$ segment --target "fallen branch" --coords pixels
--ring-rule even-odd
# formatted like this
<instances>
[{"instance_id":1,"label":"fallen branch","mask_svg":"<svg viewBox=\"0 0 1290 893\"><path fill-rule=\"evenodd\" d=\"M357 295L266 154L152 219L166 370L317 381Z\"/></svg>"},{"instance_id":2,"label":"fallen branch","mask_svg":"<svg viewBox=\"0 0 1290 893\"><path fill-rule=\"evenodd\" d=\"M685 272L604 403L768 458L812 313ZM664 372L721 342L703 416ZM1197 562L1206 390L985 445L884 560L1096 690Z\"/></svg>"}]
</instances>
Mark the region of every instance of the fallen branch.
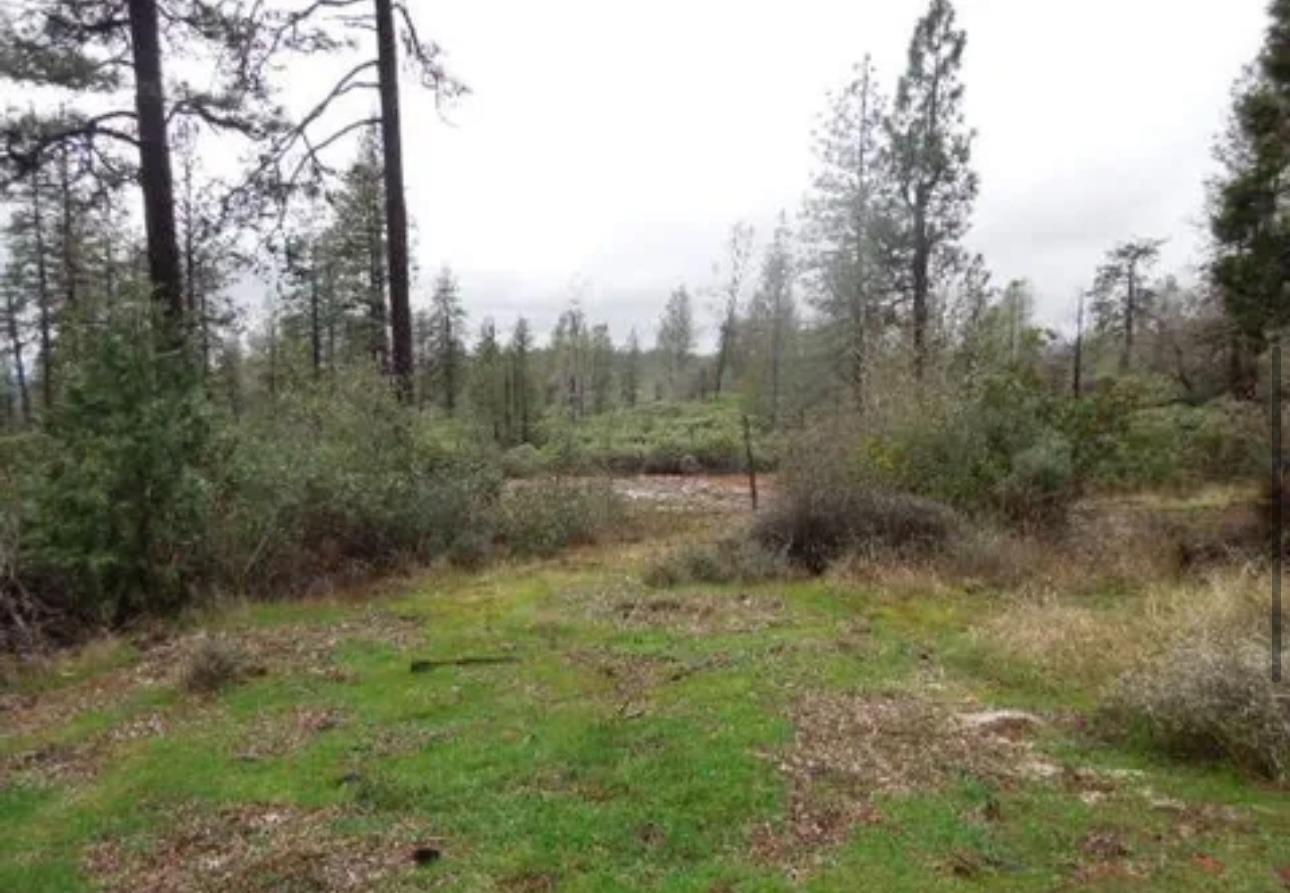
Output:
<instances>
[{"instance_id":1,"label":"fallen branch","mask_svg":"<svg viewBox=\"0 0 1290 893\"><path fill-rule=\"evenodd\" d=\"M436 668L454 666L468 666L510 664L520 663L519 658L507 656L467 656L465 657L433 660L429 659L423 659L413 660L410 665L410 673L424 673Z\"/></svg>"}]
</instances>

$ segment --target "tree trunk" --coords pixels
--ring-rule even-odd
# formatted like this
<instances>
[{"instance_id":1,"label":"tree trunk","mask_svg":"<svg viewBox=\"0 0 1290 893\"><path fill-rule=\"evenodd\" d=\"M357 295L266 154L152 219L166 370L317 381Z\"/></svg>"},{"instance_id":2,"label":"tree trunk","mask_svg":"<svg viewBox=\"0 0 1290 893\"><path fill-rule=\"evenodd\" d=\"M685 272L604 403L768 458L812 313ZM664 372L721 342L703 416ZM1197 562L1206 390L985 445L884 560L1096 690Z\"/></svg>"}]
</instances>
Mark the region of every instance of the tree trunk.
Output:
<instances>
[{"instance_id":1,"label":"tree trunk","mask_svg":"<svg viewBox=\"0 0 1290 893\"><path fill-rule=\"evenodd\" d=\"M67 147L65 143L61 147L59 163L61 210L60 228L65 308L70 308L75 305L77 297L77 281L78 275L73 230L73 204Z\"/></svg>"},{"instance_id":2,"label":"tree trunk","mask_svg":"<svg viewBox=\"0 0 1290 893\"><path fill-rule=\"evenodd\" d=\"M309 271L310 281L310 330L312 369L314 379L318 380L321 376L322 364L322 338L320 314L320 300L318 274L318 251L316 245L312 251Z\"/></svg>"},{"instance_id":3,"label":"tree trunk","mask_svg":"<svg viewBox=\"0 0 1290 893\"><path fill-rule=\"evenodd\" d=\"M13 294L9 292L6 298L6 311L8 335L14 359L16 382L18 390L20 413L24 424L29 425L32 419L30 396L27 385L17 311Z\"/></svg>"},{"instance_id":4,"label":"tree trunk","mask_svg":"<svg viewBox=\"0 0 1290 893\"><path fill-rule=\"evenodd\" d=\"M1078 299L1077 316L1077 329L1073 355L1073 367L1072 390L1073 395L1077 400L1082 394L1083 333L1084 313L1084 295L1081 291Z\"/></svg>"},{"instance_id":5,"label":"tree trunk","mask_svg":"<svg viewBox=\"0 0 1290 893\"><path fill-rule=\"evenodd\" d=\"M914 370L915 379L921 382L924 378L927 355L928 294L929 290L929 269L931 249L928 240L924 201L920 195L918 206L915 211L914 250L912 277L912 307Z\"/></svg>"},{"instance_id":6,"label":"tree trunk","mask_svg":"<svg viewBox=\"0 0 1290 893\"><path fill-rule=\"evenodd\" d=\"M1136 309L1136 272L1131 261L1127 273L1127 293L1125 309L1124 341L1122 354L1120 360L1120 373L1128 373L1131 369Z\"/></svg>"},{"instance_id":7,"label":"tree trunk","mask_svg":"<svg viewBox=\"0 0 1290 893\"><path fill-rule=\"evenodd\" d=\"M391 0L374 0L379 57L378 62L380 87L384 180L389 264L390 312L393 341L393 372L401 399L409 402L412 396L413 376L407 221L403 176L398 81L397 47Z\"/></svg>"},{"instance_id":8,"label":"tree trunk","mask_svg":"<svg viewBox=\"0 0 1290 893\"><path fill-rule=\"evenodd\" d=\"M175 205L166 118L157 0L129 0L129 15L135 84L141 182L148 253L149 274L154 298L164 313L167 326L162 341L168 347L181 347L183 343L184 298L175 220Z\"/></svg>"},{"instance_id":9,"label":"tree trunk","mask_svg":"<svg viewBox=\"0 0 1290 893\"><path fill-rule=\"evenodd\" d=\"M37 168L32 171L32 221L37 273L37 296L40 336L40 356L42 405L46 413L52 407L54 382L52 350L52 317L51 298L44 240L44 224L40 195L42 186Z\"/></svg>"}]
</instances>

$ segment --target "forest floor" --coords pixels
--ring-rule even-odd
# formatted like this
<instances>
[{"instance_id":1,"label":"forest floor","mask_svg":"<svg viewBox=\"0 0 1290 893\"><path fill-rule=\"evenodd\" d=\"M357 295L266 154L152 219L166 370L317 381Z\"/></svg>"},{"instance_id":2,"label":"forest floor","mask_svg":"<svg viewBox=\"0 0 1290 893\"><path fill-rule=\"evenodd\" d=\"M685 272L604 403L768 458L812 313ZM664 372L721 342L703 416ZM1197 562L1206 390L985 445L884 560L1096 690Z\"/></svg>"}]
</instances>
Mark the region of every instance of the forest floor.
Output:
<instances>
[{"instance_id":1,"label":"forest floor","mask_svg":"<svg viewBox=\"0 0 1290 893\"><path fill-rule=\"evenodd\" d=\"M1186 766L1099 740L1088 729L1096 683L1039 672L992 633L1013 616L1013 603L977 589L914 579L892 586L839 577L800 582L648 589L639 572L661 549L738 523L738 501L641 496L668 506L638 541L577 550L550 561L504 564L477 573L443 570L327 599L229 607L180 629L104 640L10 679L0 691L0 891L397 891L817 891L1290 889L1290 796L1221 768ZM242 654L240 678L212 695L192 695L179 682L190 657L213 638L234 643ZM1132 592L1085 599L1075 610L1109 621L1139 608Z\"/></svg>"}]
</instances>

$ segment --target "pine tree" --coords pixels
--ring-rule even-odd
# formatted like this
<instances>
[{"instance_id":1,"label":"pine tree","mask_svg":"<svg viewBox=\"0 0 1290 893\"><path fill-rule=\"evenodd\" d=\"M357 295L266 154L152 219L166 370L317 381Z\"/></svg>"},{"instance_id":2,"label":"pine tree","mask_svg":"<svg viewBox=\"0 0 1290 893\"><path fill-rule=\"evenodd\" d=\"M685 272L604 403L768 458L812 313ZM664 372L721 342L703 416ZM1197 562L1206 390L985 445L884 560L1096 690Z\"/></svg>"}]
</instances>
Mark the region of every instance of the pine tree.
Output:
<instances>
[{"instance_id":1,"label":"pine tree","mask_svg":"<svg viewBox=\"0 0 1290 893\"><path fill-rule=\"evenodd\" d=\"M481 325L479 338L470 367L469 395L472 412L480 425L497 444L505 441L504 428L507 404L506 395L506 368L498 342L495 323L490 319L485 319Z\"/></svg>"},{"instance_id":2,"label":"pine tree","mask_svg":"<svg viewBox=\"0 0 1290 893\"><path fill-rule=\"evenodd\" d=\"M969 227L971 210L978 188L978 178L969 166L974 133L965 127L963 112L964 88L960 74L967 33L955 27L955 13L950 0L932 0L927 12L917 25L909 46L907 69L899 81L893 107L885 125L889 142L889 174L898 193L897 252L903 267L901 281L910 309L915 377L922 378L928 364L933 304L937 292L965 262L960 240Z\"/></svg>"},{"instance_id":3,"label":"pine tree","mask_svg":"<svg viewBox=\"0 0 1290 893\"><path fill-rule=\"evenodd\" d=\"M532 422L536 415L536 390L532 367L533 341L528 321L522 317L516 322L507 351L509 374L509 388L508 413L513 431L510 439L519 443L533 443Z\"/></svg>"},{"instance_id":4,"label":"pine tree","mask_svg":"<svg viewBox=\"0 0 1290 893\"><path fill-rule=\"evenodd\" d=\"M1152 293L1145 283L1147 273L1158 258L1163 239L1136 239L1119 244L1110 250L1095 279L1093 313L1099 329L1104 332L1117 332L1123 340L1119 363L1121 373L1127 373L1132 367L1135 336L1150 310Z\"/></svg>"},{"instance_id":5,"label":"pine tree","mask_svg":"<svg viewBox=\"0 0 1290 893\"><path fill-rule=\"evenodd\" d=\"M681 286L673 291L666 305L660 321L657 336L657 349L664 364L665 377L668 393L671 399L678 399L684 396L685 380L693 355L695 337L693 323L692 303L686 286Z\"/></svg>"},{"instance_id":6,"label":"pine tree","mask_svg":"<svg viewBox=\"0 0 1290 893\"><path fill-rule=\"evenodd\" d=\"M589 371L592 412L596 414L603 413L609 409L612 401L615 351L608 325L602 323L594 326L591 332L590 341Z\"/></svg>"},{"instance_id":7,"label":"pine tree","mask_svg":"<svg viewBox=\"0 0 1290 893\"><path fill-rule=\"evenodd\" d=\"M6 370L10 373L11 389L17 408L17 415L24 425L30 425L33 417L26 371L26 314L29 292L20 259L13 255L14 245L9 243L10 257L6 265L3 278L0 282L0 319L4 329L0 334L4 339L8 356Z\"/></svg>"},{"instance_id":8,"label":"pine tree","mask_svg":"<svg viewBox=\"0 0 1290 893\"><path fill-rule=\"evenodd\" d=\"M1285 137L1290 128L1290 0L1274 0L1269 6L1271 21L1257 62L1237 88L1229 126L1217 150L1224 174L1210 185L1211 201L1210 224L1216 246L1211 272L1233 326L1230 353L1230 387L1241 394L1253 393L1251 367L1244 355L1261 349L1269 333L1290 323L1290 217L1284 201L1284 184L1290 175L1290 142Z\"/></svg>"},{"instance_id":9,"label":"pine tree","mask_svg":"<svg viewBox=\"0 0 1290 893\"><path fill-rule=\"evenodd\" d=\"M739 315L741 311L743 290L752 253L754 231L751 225L739 221L732 227L727 244L727 267L721 293L718 324L718 351L715 365L713 388L715 394L720 395L727 376L734 369L737 348Z\"/></svg>"},{"instance_id":10,"label":"pine tree","mask_svg":"<svg viewBox=\"0 0 1290 893\"><path fill-rule=\"evenodd\" d=\"M755 374L752 384L755 401L771 427L778 427L784 415L789 360L794 350L798 323L793 292L795 276L791 251L791 233L783 213L763 260L760 285L750 305L748 325L753 341L753 359Z\"/></svg>"},{"instance_id":11,"label":"pine tree","mask_svg":"<svg viewBox=\"0 0 1290 893\"><path fill-rule=\"evenodd\" d=\"M622 366L620 375L621 395L622 403L629 407L635 407L639 399L641 386L642 366L642 353L636 328L632 327L627 338L626 347L622 359Z\"/></svg>"},{"instance_id":12,"label":"pine tree","mask_svg":"<svg viewBox=\"0 0 1290 893\"><path fill-rule=\"evenodd\" d=\"M464 366L465 348L462 339L465 321L465 311L462 305L456 280L451 271L445 267L437 278L433 294L430 321L430 361L432 388L441 408L451 415L455 413L464 379Z\"/></svg>"},{"instance_id":13,"label":"pine tree","mask_svg":"<svg viewBox=\"0 0 1290 893\"><path fill-rule=\"evenodd\" d=\"M576 299L560 316L552 336L550 349L551 371L550 389L553 403L563 403L570 419L577 420L585 416L588 381L590 342L586 315Z\"/></svg>"},{"instance_id":14,"label":"pine tree","mask_svg":"<svg viewBox=\"0 0 1290 893\"><path fill-rule=\"evenodd\" d=\"M878 89L876 71L867 55L847 84L831 100L829 113L816 137L817 170L806 205L802 236L806 251L803 267L809 278L814 304L821 310L835 337L842 375L856 408L863 411L871 351L879 339L882 308L890 299L894 276L889 254L893 237L893 197L887 168L883 123L886 117L886 101Z\"/></svg>"}]
</instances>

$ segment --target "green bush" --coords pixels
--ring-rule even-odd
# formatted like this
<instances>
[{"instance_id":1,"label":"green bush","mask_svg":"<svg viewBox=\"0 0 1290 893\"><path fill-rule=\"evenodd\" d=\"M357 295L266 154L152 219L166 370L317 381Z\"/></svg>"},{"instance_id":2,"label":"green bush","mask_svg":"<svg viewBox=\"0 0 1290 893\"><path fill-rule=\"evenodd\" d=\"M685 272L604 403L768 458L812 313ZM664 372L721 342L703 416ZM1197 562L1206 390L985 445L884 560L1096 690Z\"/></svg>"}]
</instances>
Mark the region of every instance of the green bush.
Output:
<instances>
[{"instance_id":1,"label":"green bush","mask_svg":"<svg viewBox=\"0 0 1290 893\"><path fill-rule=\"evenodd\" d=\"M568 546L594 543L608 531L621 524L625 513L624 505L606 479L578 480L549 477L535 481L519 483L507 492L501 502L498 523L498 537L514 554L524 556L548 556Z\"/></svg>"},{"instance_id":2,"label":"green bush","mask_svg":"<svg viewBox=\"0 0 1290 893\"><path fill-rule=\"evenodd\" d=\"M64 329L61 397L46 424L48 454L26 483L21 563L26 588L68 614L88 621L121 621L140 612L170 610L186 602L209 569L206 535L213 513L211 416L190 362L176 352L155 350L157 325L150 302L138 297L117 301L95 324L74 320Z\"/></svg>"},{"instance_id":3,"label":"green bush","mask_svg":"<svg viewBox=\"0 0 1290 893\"><path fill-rule=\"evenodd\" d=\"M964 393L923 399L916 410L897 417L877 433L863 438L858 456L858 472L879 487L908 492L972 513L990 513L1027 522L1039 514L1045 522L1059 520L1074 493L1066 447L1054 423L1054 401L1036 377L1018 374L1001 374L986 378Z\"/></svg>"},{"instance_id":4,"label":"green bush","mask_svg":"<svg viewBox=\"0 0 1290 893\"><path fill-rule=\"evenodd\" d=\"M508 450L502 455L501 462L502 471L507 478L529 478L538 474L543 468L543 457L536 447L530 444L521 444Z\"/></svg>"},{"instance_id":5,"label":"green bush","mask_svg":"<svg viewBox=\"0 0 1290 893\"><path fill-rule=\"evenodd\" d=\"M484 459L468 459L424 435L388 385L378 374L355 369L327 384L301 386L281 396L273 410L226 429L219 510L210 534L220 563L219 577L237 590L257 592L289 591L322 575L371 570L403 560L425 561L488 538L501 481L500 472Z\"/></svg>"}]
</instances>

